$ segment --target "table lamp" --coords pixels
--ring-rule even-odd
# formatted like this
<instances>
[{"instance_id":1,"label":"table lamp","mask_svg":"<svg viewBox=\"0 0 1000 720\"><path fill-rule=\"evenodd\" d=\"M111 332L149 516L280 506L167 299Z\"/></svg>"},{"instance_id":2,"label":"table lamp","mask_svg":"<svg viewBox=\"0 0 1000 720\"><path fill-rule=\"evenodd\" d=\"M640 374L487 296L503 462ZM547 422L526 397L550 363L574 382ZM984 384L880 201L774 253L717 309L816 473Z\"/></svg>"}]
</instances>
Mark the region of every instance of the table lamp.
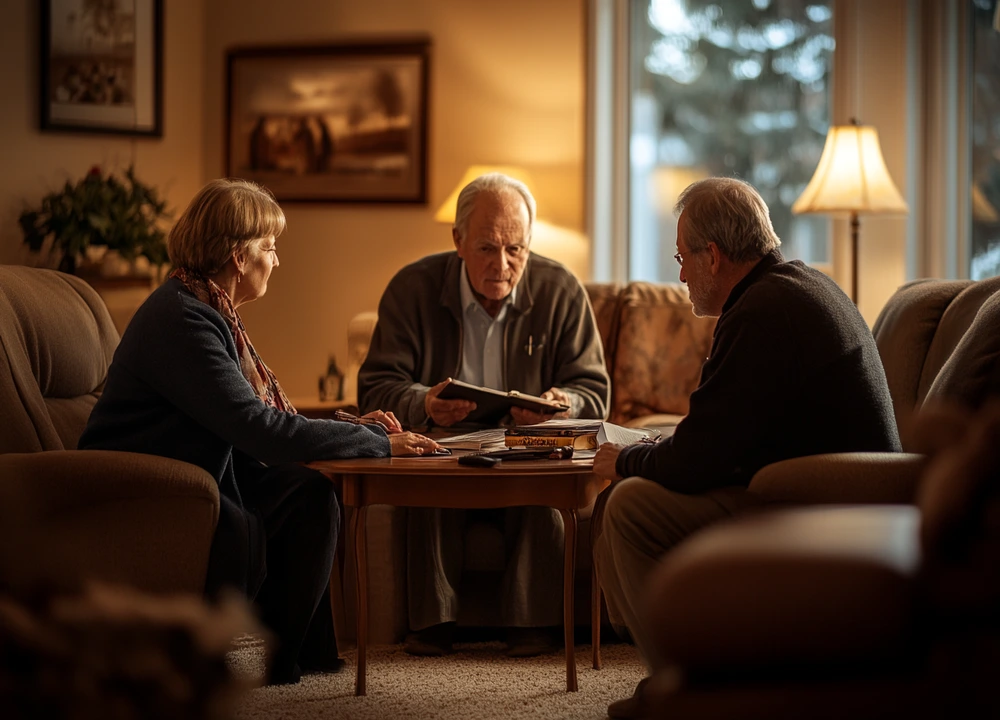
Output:
<instances>
[{"instance_id":1,"label":"table lamp","mask_svg":"<svg viewBox=\"0 0 1000 720\"><path fill-rule=\"evenodd\" d=\"M586 237L578 231L550 223L543 219L536 217L532 232L531 251L560 261L579 277L587 277L589 272L589 244ZM454 225L458 195L469 182L486 173L498 172L525 183L532 192L534 192L532 175L519 166L509 166L473 165L468 168L458 184L434 215L435 221Z\"/></svg>"},{"instance_id":2,"label":"table lamp","mask_svg":"<svg viewBox=\"0 0 1000 720\"><path fill-rule=\"evenodd\" d=\"M476 178L489 173L498 172L520 181L533 191L533 183L530 173L518 166L486 165L473 165L468 168L458 184L439 208L434 217L435 222L454 224L458 197L462 189L469 183Z\"/></svg>"},{"instance_id":3,"label":"table lamp","mask_svg":"<svg viewBox=\"0 0 1000 720\"><path fill-rule=\"evenodd\" d=\"M909 208L891 179L881 152L877 130L871 126L860 125L853 117L850 125L831 127L816 171L804 191L791 207L793 214L810 213L849 214L851 221L852 252L851 299L857 304L858 300L859 214L906 214Z\"/></svg>"}]
</instances>

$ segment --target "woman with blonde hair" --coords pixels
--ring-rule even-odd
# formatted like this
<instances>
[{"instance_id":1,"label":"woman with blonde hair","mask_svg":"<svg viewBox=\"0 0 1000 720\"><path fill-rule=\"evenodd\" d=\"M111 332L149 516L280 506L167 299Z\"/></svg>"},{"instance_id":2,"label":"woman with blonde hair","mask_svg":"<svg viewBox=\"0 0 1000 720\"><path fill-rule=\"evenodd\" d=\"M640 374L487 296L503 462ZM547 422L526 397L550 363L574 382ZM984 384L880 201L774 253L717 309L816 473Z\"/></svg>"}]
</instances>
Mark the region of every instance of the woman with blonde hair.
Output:
<instances>
[{"instance_id":1,"label":"woman with blonde hair","mask_svg":"<svg viewBox=\"0 0 1000 720\"><path fill-rule=\"evenodd\" d=\"M344 663L338 657L328 594L341 512L330 480L299 463L323 459L419 454L436 450L436 442L402 430L392 413L372 412L354 422L304 418L296 413L274 375L254 350L236 308L265 294L271 271L279 265L275 241L285 227L285 216L268 190L247 181L219 179L202 187L170 232L167 245L174 271L136 312L122 338L108 372L107 384L91 415L78 447L130 451L179 459L204 468L219 484L221 508L209 560L205 591L210 595L225 587L235 587L258 604L264 621L278 639L267 677L271 684L293 683L309 670L335 671Z\"/></svg>"}]
</instances>

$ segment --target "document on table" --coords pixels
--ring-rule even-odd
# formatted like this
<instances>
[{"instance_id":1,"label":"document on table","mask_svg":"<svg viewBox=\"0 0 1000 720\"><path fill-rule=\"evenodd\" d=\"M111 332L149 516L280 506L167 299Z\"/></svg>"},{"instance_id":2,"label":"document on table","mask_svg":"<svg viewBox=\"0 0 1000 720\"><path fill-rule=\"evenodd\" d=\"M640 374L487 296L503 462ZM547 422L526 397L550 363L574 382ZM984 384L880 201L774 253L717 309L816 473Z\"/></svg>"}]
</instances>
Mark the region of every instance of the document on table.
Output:
<instances>
[{"instance_id":1,"label":"document on table","mask_svg":"<svg viewBox=\"0 0 1000 720\"><path fill-rule=\"evenodd\" d=\"M439 444L450 449L462 449L478 451L501 449L505 447L505 428L488 428L462 434L436 439Z\"/></svg>"}]
</instances>

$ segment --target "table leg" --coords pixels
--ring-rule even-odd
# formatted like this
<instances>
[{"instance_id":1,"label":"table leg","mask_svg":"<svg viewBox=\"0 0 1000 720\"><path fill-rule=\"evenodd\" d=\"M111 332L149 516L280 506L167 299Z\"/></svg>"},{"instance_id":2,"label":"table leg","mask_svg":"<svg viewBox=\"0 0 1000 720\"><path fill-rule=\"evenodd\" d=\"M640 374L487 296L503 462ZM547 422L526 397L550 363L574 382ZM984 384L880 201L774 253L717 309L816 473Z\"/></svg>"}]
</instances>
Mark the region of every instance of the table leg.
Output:
<instances>
[{"instance_id":1,"label":"table leg","mask_svg":"<svg viewBox=\"0 0 1000 720\"><path fill-rule=\"evenodd\" d=\"M567 692L578 692L576 661L575 656L574 625L575 620L574 605L574 589L576 550L578 531L577 511L573 509L559 509L564 521L564 552L565 556L564 569L564 636L566 659Z\"/></svg>"},{"instance_id":2,"label":"table leg","mask_svg":"<svg viewBox=\"0 0 1000 720\"><path fill-rule=\"evenodd\" d=\"M345 530L346 518L346 509L341 505L337 540L335 569L331 573L329 587L330 595L331 617L336 618L338 614L338 608L336 600L334 572L339 573L340 604L346 607L347 599L344 593L346 576L345 572L346 562L346 547L347 538Z\"/></svg>"},{"instance_id":3,"label":"table leg","mask_svg":"<svg viewBox=\"0 0 1000 720\"><path fill-rule=\"evenodd\" d=\"M601 613L602 593L600 585L596 563L592 557L591 597L592 615L592 662L593 668L598 670L602 668L602 663L600 653L601 629Z\"/></svg>"},{"instance_id":4,"label":"table leg","mask_svg":"<svg viewBox=\"0 0 1000 720\"><path fill-rule=\"evenodd\" d=\"M356 617L357 621L356 633L357 641L357 659L355 695L360 696L366 695L367 649L367 639L368 623L366 541L366 522L367 506L356 507L352 520L355 550L357 599Z\"/></svg>"},{"instance_id":5,"label":"table leg","mask_svg":"<svg viewBox=\"0 0 1000 720\"><path fill-rule=\"evenodd\" d=\"M336 553L337 557L337 565L340 576L341 586L343 586L345 576L346 560L346 546L347 538L345 530L346 516L346 508L341 506Z\"/></svg>"}]
</instances>

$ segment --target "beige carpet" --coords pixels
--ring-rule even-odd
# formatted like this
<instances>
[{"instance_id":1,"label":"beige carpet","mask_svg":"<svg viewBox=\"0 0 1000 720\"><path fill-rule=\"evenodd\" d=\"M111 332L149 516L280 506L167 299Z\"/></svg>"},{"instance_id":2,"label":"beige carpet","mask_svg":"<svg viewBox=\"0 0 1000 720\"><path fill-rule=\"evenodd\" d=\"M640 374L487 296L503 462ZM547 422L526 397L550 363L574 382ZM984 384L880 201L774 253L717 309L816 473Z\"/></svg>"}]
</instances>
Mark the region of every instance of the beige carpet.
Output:
<instances>
[{"instance_id":1,"label":"beige carpet","mask_svg":"<svg viewBox=\"0 0 1000 720\"><path fill-rule=\"evenodd\" d=\"M560 653L529 659L511 659L503 656L501 643L457 644L455 654L444 658L419 658L406 655L400 646L381 646L368 651L368 696L354 697L355 652L344 652L349 665L339 674L306 676L298 686L255 688L243 701L237 716L240 720L326 718L350 718L354 720L429 718L496 720L511 718L605 718L608 703L631 694L645 672L634 647L625 643L602 646L603 670L591 668L590 646L577 645L579 692L566 693L564 654ZM231 664L239 675L255 677L263 672L263 646L249 640L229 656Z\"/></svg>"}]
</instances>

